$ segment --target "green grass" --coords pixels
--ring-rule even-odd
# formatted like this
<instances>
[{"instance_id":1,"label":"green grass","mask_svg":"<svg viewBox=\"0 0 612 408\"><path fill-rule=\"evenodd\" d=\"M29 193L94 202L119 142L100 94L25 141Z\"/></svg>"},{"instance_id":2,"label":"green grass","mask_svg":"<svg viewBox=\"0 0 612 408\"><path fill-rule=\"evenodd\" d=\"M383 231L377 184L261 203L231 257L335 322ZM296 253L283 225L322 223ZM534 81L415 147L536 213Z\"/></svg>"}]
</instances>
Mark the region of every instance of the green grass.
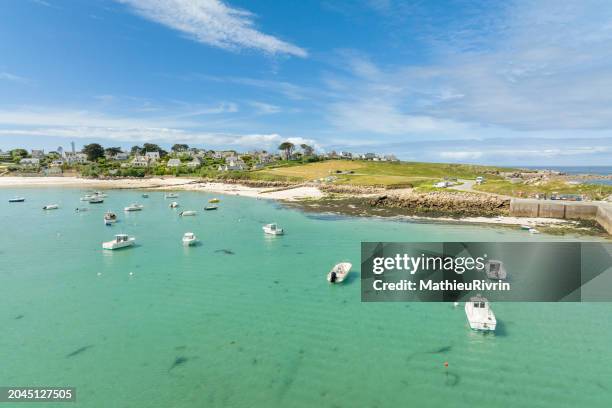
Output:
<instances>
[{"instance_id":1,"label":"green grass","mask_svg":"<svg viewBox=\"0 0 612 408\"><path fill-rule=\"evenodd\" d=\"M392 162L353 161L344 160L330 160L321 162L264 169L250 173L256 177L263 175L279 177L290 177L297 180L306 181L332 176L337 177L336 184L342 184L397 187L406 186L422 186L427 185L446 177L472 179L478 176L484 176L488 179L497 179L496 171L507 170L498 167L457 164L407 162L396 163ZM353 174L337 174L336 170L345 171L353 171Z\"/></svg>"},{"instance_id":2,"label":"green grass","mask_svg":"<svg viewBox=\"0 0 612 408\"><path fill-rule=\"evenodd\" d=\"M475 190L483 191L517 197L522 196L527 197L536 193L545 193L549 195L554 192L561 194L586 194L589 198L597 200L602 199L612 194L612 186L588 184L568 184L561 180L555 180L543 183L538 185L519 183L514 184L509 181L503 180L491 180L479 186L474 186Z\"/></svg>"}]
</instances>

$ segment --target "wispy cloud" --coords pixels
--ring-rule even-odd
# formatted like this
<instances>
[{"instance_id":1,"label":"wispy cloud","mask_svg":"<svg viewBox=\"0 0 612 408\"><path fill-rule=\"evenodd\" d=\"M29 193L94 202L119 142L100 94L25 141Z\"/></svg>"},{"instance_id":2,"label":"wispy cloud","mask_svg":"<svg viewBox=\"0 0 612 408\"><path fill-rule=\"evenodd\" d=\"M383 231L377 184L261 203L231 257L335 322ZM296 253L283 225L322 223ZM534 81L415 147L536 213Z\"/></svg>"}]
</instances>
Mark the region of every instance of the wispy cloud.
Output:
<instances>
[{"instance_id":1,"label":"wispy cloud","mask_svg":"<svg viewBox=\"0 0 612 408\"><path fill-rule=\"evenodd\" d=\"M229 50L249 49L262 51L269 54L285 54L305 58L308 54L306 50L268 34L258 31L254 26L254 15L246 10L231 7L219 0L117 0L132 7L136 13L148 19L164 25L181 32L199 42Z\"/></svg>"},{"instance_id":2,"label":"wispy cloud","mask_svg":"<svg viewBox=\"0 0 612 408\"><path fill-rule=\"evenodd\" d=\"M319 147L316 141L295 136L282 136L277 133L223 132L206 129L206 123L195 121L191 116L176 114L163 117L153 116L140 117L136 116L115 115L103 112L66 109L53 109L41 107L32 107L28 108L0 109L0 137L10 137L14 144L18 145L19 136L34 136L43 139L47 137L55 137L73 139L94 139L102 142L115 142L138 143L152 141L165 144L186 143L218 148L223 147L234 147L243 149L264 148L274 151L282 141L289 140L297 144L305 143ZM221 110L227 109L227 105L219 105ZM214 114L217 112L208 111L204 114Z\"/></svg>"},{"instance_id":3,"label":"wispy cloud","mask_svg":"<svg viewBox=\"0 0 612 408\"><path fill-rule=\"evenodd\" d=\"M0 80L2 80L27 84L25 83L30 83L30 79L7 72L0 72Z\"/></svg>"},{"instance_id":4,"label":"wispy cloud","mask_svg":"<svg viewBox=\"0 0 612 408\"><path fill-rule=\"evenodd\" d=\"M467 131L479 127L481 136L489 128L496 131L500 128L517 131L606 130L612 129L612 94L601 90L612 88L612 10L606 1L594 0L557 2L553 0L534 3L521 0L501 9L502 16L482 28L466 27L470 34L431 39L429 64L393 65L376 65L362 55L343 52L338 57L346 74L332 73L325 79L329 89L346 95L330 103L329 120L339 128L353 131L374 132L409 137L414 130L455 131L458 126ZM389 3L384 1L376 4L386 7Z\"/></svg>"}]
</instances>

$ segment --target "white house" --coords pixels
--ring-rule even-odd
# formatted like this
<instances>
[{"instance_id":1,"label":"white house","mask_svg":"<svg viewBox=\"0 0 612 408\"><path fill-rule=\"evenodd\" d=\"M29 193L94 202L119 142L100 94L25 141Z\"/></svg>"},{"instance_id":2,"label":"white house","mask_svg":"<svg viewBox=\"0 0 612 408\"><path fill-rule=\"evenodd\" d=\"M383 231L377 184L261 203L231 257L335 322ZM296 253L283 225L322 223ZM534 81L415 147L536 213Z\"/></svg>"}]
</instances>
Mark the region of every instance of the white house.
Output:
<instances>
[{"instance_id":1,"label":"white house","mask_svg":"<svg viewBox=\"0 0 612 408\"><path fill-rule=\"evenodd\" d=\"M44 155L44 150L40 149L33 149L31 152L32 159L33 158L41 159L44 158L45 154Z\"/></svg>"},{"instance_id":2,"label":"white house","mask_svg":"<svg viewBox=\"0 0 612 408\"><path fill-rule=\"evenodd\" d=\"M65 156L65 159L66 163L71 164L82 164L87 162L87 156L85 153L77 152L64 152Z\"/></svg>"},{"instance_id":3,"label":"white house","mask_svg":"<svg viewBox=\"0 0 612 408\"><path fill-rule=\"evenodd\" d=\"M176 158L171 158L173 159L169 159L167 163L167 167L170 168L175 167L179 167L181 164L181 160Z\"/></svg>"},{"instance_id":4,"label":"white house","mask_svg":"<svg viewBox=\"0 0 612 408\"><path fill-rule=\"evenodd\" d=\"M115 161L121 161L129 159L129 153L125 152L120 152L111 157L109 158Z\"/></svg>"},{"instance_id":5,"label":"white house","mask_svg":"<svg viewBox=\"0 0 612 408\"><path fill-rule=\"evenodd\" d=\"M143 156L137 156L133 158L131 162L131 166L136 167L147 167L149 163L149 161L147 157Z\"/></svg>"},{"instance_id":6,"label":"white house","mask_svg":"<svg viewBox=\"0 0 612 408\"><path fill-rule=\"evenodd\" d=\"M195 168L200 167L202 163L201 162L199 158L195 157L194 156L193 160L187 163L187 166L191 168Z\"/></svg>"},{"instance_id":7,"label":"white house","mask_svg":"<svg viewBox=\"0 0 612 408\"><path fill-rule=\"evenodd\" d=\"M218 166L218 171L240 171L247 170L247 167L245 163L240 159L234 156L235 157L230 157L226 159L226 163L227 164Z\"/></svg>"},{"instance_id":8,"label":"white house","mask_svg":"<svg viewBox=\"0 0 612 408\"><path fill-rule=\"evenodd\" d=\"M19 161L19 164L25 167L38 167L40 164L40 159L36 158L24 158Z\"/></svg>"},{"instance_id":9,"label":"white house","mask_svg":"<svg viewBox=\"0 0 612 408\"><path fill-rule=\"evenodd\" d=\"M154 162L158 161L160 158L159 152L146 152L145 155L149 160L149 161Z\"/></svg>"},{"instance_id":10,"label":"white house","mask_svg":"<svg viewBox=\"0 0 612 408\"><path fill-rule=\"evenodd\" d=\"M0 160L11 160L12 158L11 152L9 151L3 152L1 149L0 151Z\"/></svg>"}]
</instances>

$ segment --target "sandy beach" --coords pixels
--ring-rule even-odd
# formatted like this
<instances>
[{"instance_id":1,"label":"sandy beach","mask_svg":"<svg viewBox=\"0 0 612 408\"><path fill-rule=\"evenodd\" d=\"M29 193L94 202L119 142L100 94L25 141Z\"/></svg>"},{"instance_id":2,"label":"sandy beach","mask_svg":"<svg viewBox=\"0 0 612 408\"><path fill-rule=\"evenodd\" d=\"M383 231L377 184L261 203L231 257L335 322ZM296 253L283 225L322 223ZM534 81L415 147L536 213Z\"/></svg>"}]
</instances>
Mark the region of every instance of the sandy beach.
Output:
<instances>
[{"instance_id":1,"label":"sandy beach","mask_svg":"<svg viewBox=\"0 0 612 408\"><path fill-rule=\"evenodd\" d=\"M282 190L258 187L252 187L234 184L228 184L212 182L203 182L198 179L188 178L174 178L170 177L158 178L128 179L113 179L109 180L89 179L74 177L0 177L0 188L47 187L68 187L94 189L135 189L168 190L199 191L264 199L285 200L289 201L308 198L319 198L324 195L317 187L304 187L288 188Z\"/></svg>"}]
</instances>

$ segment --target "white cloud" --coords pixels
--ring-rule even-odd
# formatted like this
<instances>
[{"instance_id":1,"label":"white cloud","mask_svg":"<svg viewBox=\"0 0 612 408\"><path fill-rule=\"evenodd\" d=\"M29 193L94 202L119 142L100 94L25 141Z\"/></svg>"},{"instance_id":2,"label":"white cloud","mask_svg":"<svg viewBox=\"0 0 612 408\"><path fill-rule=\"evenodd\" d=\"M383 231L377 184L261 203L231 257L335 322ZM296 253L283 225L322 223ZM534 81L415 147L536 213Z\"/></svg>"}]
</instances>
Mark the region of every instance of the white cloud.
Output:
<instances>
[{"instance_id":1,"label":"white cloud","mask_svg":"<svg viewBox=\"0 0 612 408\"><path fill-rule=\"evenodd\" d=\"M258 114L274 114L278 113L282 111L282 108L279 106L266 103L257 101L252 101L248 103L254 108Z\"/></svg>"},{"instance_id":2,"label":"white cloud","mask_svg":"<svg viewBox=\"0 0 612 408\"><path fill-rule=\"evenodd\" d=\"M120 2L128 4L141 16L186 34L190 37L199 42L229 50L251 49L262 51L269 54L284 54L307 58L307 51L297 46L281 40L271 35L265 34L254 28L254 15L247 11L231 7L219 0L119 0Z\"/></svg>"},{"instance_id":3,"label":"white cloud","mask_svg":"<svg viewBox=\"0 0 612 408\"><path fill-rule=\"evenodd\" d=\"M479 26L468 19L465 27L443 28L444 38L432 38L428 66L417 62L402 66L375 65L366 57L341 52L338 59L345 74L328 75L325 79L329 89L341 95L330 103L330 121L340 129L410 136L424 128L439 132L460 124L466 129L477 129L482 135L500 128L519 132L536 130L543 131L612 129L612 93L603 90L612 89L612 9L606 0L545 1L531 2L519 0L497 10L497 18ZM469 33L463 36L461 28Z\"/></svg>"},{"instance_id":4,"label":"white cloud","mask_svg":"<svg viewBox=\"0 0 612 408\"><path fill-rule=\"evenodd\" d=\"M111 141L136 143L153 142L170 144L177 143L199 144L216 147L261 148L275 150L282 141L289 140L296 144L305 143L318 146L314 140L295 137L284 137L276 133L233 133L204 130L202 123L183 119L184 115L177 115L166 117L141 117L115 116L106 113L65 109L31 108L20 109L0 109L0 137L10 137L13 144L18 145L19 136L54 137L73 139L91 139L98 140L102 143Z\"/></svg>"},{"instance_id":5,"label":"white cloud","mask_svg":"<svg viewBox=\"0 0 612 408\"><path fill-rule=\"evenodd\" d=\"M6 72L0 72L0 80L4 80L13 82L24 83L29 83L30 81L26 78Z\"/></svg>"}]
</instances>

